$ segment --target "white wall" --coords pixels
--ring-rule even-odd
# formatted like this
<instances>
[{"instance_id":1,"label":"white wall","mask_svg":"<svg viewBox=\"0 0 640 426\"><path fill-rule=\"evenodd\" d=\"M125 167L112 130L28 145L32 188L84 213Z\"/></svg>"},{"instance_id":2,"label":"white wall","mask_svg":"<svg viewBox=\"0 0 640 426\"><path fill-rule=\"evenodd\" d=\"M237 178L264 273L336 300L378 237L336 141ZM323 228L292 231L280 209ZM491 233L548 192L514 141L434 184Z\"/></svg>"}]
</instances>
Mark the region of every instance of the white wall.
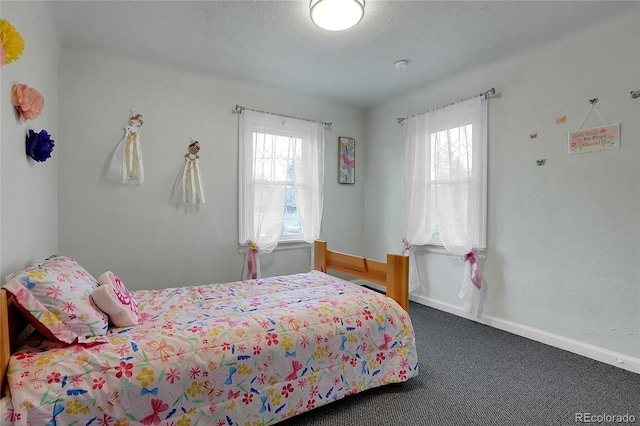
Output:
<instances>
[{"instance_id":1,"label":"white wall","mask_svg":"<svg viewBox=\"0 0 640 426\"><path fill-rule=\"evenodd\" d=\"M20 33L25 41L25 48L21 58L0 68L0 121L1 125L0 164L1 193L0 198L1 211L0 222L0 277L19 270L56 252L57 248L57 193L56 176L60 142L58 133L57 90L59 47L48 9L43 3L22 2L3 2L0 10L2 18L10 22ZM16 84L27 84L40 92L45 100L45 106L39 118L25 123L18 119L10 103L11 88ZM48 131L55 143L52 157L43 163L37 163L27 156L25 148L25 138L29 128L37 132L43 129Z\"/></svg>"},{"instance_id":2,"label":"white wall","mask_svg":"<svg viewBox=\"0 0 640 426\"><path fill-rule=\"evenodd\" d=\"M63 141L59 153L59 234L60 252L72 256L96 276L107 270L114 270L132 289L153 288L240 280L244 257L238 254L237 206L238 116L233 111L236 105L333 123L331 130L326 131L325 203L322 235L333 248L357 253L362 251L364 223L352 219L362 216L364 201L364 180L353 186L337 185L337 136L350 136L361 142L364 131L364 119L361 111L293 93L269 89L208 76L191 74L142 62L114 58L63 48L60 63L60 134ZM144 154L145 181L140 187L122 185L105 179L109 159L122 134L133 107L145 117L140 136ZM200 140L200 164L206 201L197 213L186 213L167 204L191 138ZM310 249L285 250L261 258L263 276L308 271L310 267Z\"/></svg>"},{"instance_id":3,"label":"white wall","mask_svg":"<svg viewBox=\"0 0 640 426\"><path fill-rule=\"evenodd\" d=\"M639 178L640 102L630 98L630 91L640 89L640 12L608 20L553 44L465 72L413 94L400 97L366 113L366 126L368 175L365 204L367 256L382 257L385 251L400 250L404 227L403 166L403 131L395 119L422 111L496 87L498 95L489 101L488 247L481 306L484 322L590 355L615 363L617 358L636 363L640 354L639 327ZM421 254L417 261L424 282L418 300L461 314L461 304L457 297L464 262L456 258L432 254ZM621 123L621 150L568 156L567 132L576 129L590 106L588 99L599 97L597 106L610 123ZM591 115L586 127L599 125L596 114ZM567 124L555 124L555 117L567 115ZM535 160L545 158L546 166L538 167ZM529 138L531 132L538 132L537 140Z\"/></svg>"}]
</instances>

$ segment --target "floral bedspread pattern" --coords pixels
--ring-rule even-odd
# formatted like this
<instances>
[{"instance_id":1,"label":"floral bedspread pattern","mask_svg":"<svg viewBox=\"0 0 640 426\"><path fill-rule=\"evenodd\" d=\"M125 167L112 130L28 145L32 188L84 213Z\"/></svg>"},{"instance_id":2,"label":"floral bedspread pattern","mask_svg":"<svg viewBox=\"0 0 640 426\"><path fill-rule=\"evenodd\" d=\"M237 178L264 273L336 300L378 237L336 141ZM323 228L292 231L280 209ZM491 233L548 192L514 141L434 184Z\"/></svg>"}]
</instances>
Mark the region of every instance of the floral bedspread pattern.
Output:
<instances>
[{"instance_id":1,"label":"floral bedspread pattern","mask_svg":"<svg viewBox=\"0 0 640 426\"><path fill-rule=\"evenodd\" d=\"M307 273L232 283L134 292L139 304L139 325L131 327L110 329L107 343L71 346L46 340L31 340L11 357L8 375L10 395L0 400L1 424L29 425L98 425L102 426L151 425L193 426L200 425L268 425L363 390L395 382L404 382L418 373L413 327L408 314L394 301L370 290L317 271Z\"/></svg>"}]
</instances>

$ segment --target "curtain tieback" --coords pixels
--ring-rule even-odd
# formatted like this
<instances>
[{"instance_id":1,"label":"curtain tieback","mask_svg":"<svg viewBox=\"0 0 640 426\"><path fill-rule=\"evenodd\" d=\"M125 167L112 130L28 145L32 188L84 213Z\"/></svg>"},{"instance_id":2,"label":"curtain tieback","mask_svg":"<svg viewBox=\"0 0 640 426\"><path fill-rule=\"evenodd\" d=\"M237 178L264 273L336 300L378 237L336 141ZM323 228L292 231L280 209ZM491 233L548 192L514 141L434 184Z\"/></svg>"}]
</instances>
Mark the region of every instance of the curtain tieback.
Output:
<instances>
[{"instance_id":1,"label":"curtain tieback","mask_svg":"<svg viewBox=\"0 0 640 426\"><path fill-rule=\"evenodd\" d=\"M479 289L481 288L481 283L482 279L480 270L479 269L475 255L477 254L477 249L474 248L469 252L462 257L463 261L470 261L470 278L472 283Z\"/></svg>"},{"instance_id":2,"label":"curtain tieback","mask_svg":"<svg viewBox=\"0 0 640 426\"><path fill-rule=\"evenodd\" d=\"M247 240L246 243L249 249L247 257L247 263L248 267L249 275L251 279L257 279L257 261L256 257L259 250L258 245L250 240Z\"/></svg>"},{"instance_id":3,"label":"curtain tieback","mask_svg":"<svg viewBox=\"0 0 640 426\"><path fill-rule=\"evenodd\" d=\"M402 238L403 247L403 251L402 254L406 256L408 256L412 248L412 245L408 242L406 238Z\"/></svg>"}]
</instances>

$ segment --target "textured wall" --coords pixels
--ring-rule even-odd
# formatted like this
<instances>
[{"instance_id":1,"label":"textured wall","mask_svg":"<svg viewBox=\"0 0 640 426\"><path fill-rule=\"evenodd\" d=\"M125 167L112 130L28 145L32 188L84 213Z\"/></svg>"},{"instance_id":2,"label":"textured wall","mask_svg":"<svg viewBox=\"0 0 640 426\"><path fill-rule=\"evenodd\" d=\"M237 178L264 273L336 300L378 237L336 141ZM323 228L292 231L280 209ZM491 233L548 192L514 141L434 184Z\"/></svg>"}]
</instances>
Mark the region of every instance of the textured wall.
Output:
<instances>
[{"instance_id":1,"label":"textured wall","mask_svg":"<svg viewBox=\"0 0 640 426\"><path fill-rule=\"evenodd\" d=\"M630 97L629 92L640 87L640 12L608 20L553 44L459 74L416 93L398 98L368 113L366 119L369 176L366 194L367 255L381 257L385 251L401 249L404 216L403 177L403 131L394 119L479 93L495 85L498 95L489 101L488 252L484 267L485 285L482 295L482 313L503 322L639 358L639 186L640 103ZM463 266L458 258L433 254L418 255L418 264L424 281L420 296L456 312L462 306L457 297ZM577 128L590 105L588 99L599 97L597 106L610 123L621 123L622 142L619 150L568 156L567 132ZM585 127L600 125L596 114L591 114ZM556 125L555 117L567 115L566 124ZM538 167L535 161L546 157L546 166ZM529 137L532 132L538 132L537 140Z\"/></svg>"},{"instance_id":2,"label":"textured wall","mask_svg":"<svg viewBox=\"0 0 640 426\"><path fill-rule=\"evenodd\" d=\"M2 2L2 18L10 22L20 33L25 41L25 48L20 59L1 67L0 108L1 131L0 162L1 188L0 243L0 276L4 278L9 273L19 271L29 264L39 261L57 250L57 195L56 174L61 140L58 133L57 88L59 47L47 7L43 3L27 2ZM40 92L45 100L45 106L39 118L25 122L18 120L10 103L11 88L15 84L27 84ZM54 139L55 147L51 158L40 164L27 157L25 150L25 137L29 128L37 132L45 128Z\"/></svg>"},{"instance_id":3,"label":"textured wall","mask_svg":"<svg viewBox=\"0 0 640 426\"><path fill-rule=\"evenodd\" d=\"M363 181L355 186L337 185L337 136L352 136L360 143L363 132L363 112L287 92L270 90L206 76L187 73L142 62L118 59L64 48L60 59L60 131L64 144L60 147L59 166L59 234L60 252L75 257L95 275L112 269L133 289L163 287L240 280L243 258L238 253L237 206L238 116L232 111L237 105L324 121L333 122L332 129L326 132L326 160L324 217L322 235L335 248L357 252L362 250L364 223L348 220L362 215L364 192ZM144 153L145 182L139 187L123 185L104 179L111 153L120 139L132 107L145 117L140 137ZM199 161L206 201L197 213L188 214L167 204L170 194L191 138L199 140L201 145ZM306 271L310 268L310 251L298 249L279 252L262 258L263 276Z\"/></svg>"}]
</instances>

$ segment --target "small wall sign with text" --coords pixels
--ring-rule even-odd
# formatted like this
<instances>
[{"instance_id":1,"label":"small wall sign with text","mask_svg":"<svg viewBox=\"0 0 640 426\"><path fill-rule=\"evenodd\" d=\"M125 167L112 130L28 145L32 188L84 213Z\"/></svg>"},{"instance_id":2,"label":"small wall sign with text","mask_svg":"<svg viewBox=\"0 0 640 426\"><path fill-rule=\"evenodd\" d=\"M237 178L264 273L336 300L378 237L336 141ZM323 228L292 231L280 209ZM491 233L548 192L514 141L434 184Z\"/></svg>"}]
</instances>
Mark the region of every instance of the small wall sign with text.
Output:
<instances>
[{"instance_id":1,"label":"small wall sign with text","mask_svg":"<svg viewBox=\"0 0 640 426\"><path fill-rule=\"evenodd\" d=\"M610 150L620 148L620 124L614 124L578 130L572 131L568 133L569 155Z\"/></svg>"}]
</instances>

